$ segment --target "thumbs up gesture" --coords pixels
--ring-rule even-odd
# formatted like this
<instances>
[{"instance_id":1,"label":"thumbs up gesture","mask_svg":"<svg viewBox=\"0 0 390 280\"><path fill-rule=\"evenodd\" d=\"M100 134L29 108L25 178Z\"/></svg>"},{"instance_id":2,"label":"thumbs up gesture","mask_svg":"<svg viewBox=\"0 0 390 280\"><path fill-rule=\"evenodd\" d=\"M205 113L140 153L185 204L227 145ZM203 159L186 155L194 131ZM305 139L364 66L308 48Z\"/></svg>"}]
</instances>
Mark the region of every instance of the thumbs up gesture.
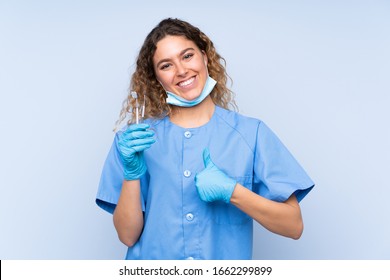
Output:
<instances>
[{"instance_id":1,"label":"thumbs up gesture","mask_svg":"<svg viewBox=\"0 0 390 280\"><path fill-rule=\"evenodd\" d=\"M203 158L205 169L199 173L195 177L195 184L199 195L202 200L206 202L221 201L228 203L230 202L230 199L237 183L234 179L230 178L215 165L211 159L209 150L207 147L203 152Z\"/></svg>"}]
</instances>

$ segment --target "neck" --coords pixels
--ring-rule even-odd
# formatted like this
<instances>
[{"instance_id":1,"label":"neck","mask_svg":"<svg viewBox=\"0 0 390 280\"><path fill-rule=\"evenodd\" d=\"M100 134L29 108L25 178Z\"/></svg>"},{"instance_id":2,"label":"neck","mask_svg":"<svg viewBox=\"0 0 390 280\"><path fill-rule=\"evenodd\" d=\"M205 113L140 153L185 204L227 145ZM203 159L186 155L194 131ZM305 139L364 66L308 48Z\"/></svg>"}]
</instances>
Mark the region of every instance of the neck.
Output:
<instances>
[{"instance_id":1,"label":"neck","mask_svg":"<svg viewBox=\"0 0 390 280\"><path fill-rule=\"evenodd\" d=\"M209 96L199 104L193 107L181 107L173 106L172 111L169 117L171 122L179 126L186 128L193 128L202 126L209 122L213 114L215 109L215 105L212 100L210 96Z\"/></svg>"}]
</instances>

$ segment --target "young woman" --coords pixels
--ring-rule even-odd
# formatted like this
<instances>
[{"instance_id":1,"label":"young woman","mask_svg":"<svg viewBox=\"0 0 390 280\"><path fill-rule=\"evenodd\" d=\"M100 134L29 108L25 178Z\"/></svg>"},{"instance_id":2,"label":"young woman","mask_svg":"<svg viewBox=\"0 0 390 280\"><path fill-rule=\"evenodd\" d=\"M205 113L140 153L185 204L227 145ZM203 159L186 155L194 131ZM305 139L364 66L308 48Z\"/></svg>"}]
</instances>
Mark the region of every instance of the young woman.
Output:
<instances>
[{"instance_id":1,"label":"young woman","mask_svg":"<svg viewBox=\"0 0 390 280\"><path fill-rule=\"evenodd\" d=\"M184 21L176 19L164 19L148 35L139 53L136 69L131 81L131 91L137 92L137 101L130 92L121 113L120 122L130 113L131 118L127 125L117 133L103 169L96 202L100 207L113 214L114 224L120 240L129 247L126 259L252 259L252 245L253 219L272 232L295 239L301 237L303 226L299 202L314 186L313 182L277 137L262 121L243 116L230 109L235 107L231 92L226 85L227 77L222 58L216 51L211 40L197 28ZM138 119L135 108L146 102L144 122L137 124L134 120Z\"/></svg>"}]
</instances>

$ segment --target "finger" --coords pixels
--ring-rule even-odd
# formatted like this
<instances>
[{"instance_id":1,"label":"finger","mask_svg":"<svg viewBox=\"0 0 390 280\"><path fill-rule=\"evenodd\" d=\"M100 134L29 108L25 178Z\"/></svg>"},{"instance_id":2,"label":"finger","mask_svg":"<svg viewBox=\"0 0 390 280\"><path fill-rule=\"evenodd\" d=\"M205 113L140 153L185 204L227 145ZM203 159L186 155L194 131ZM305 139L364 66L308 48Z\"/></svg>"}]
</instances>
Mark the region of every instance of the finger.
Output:
<instances>
[{"instance_id":1,"label":"finger","mask_svg":"<svg viewBox=\"0 0 390 280\"><path fill-rule=\"evenodd\" d=\"M136 139L141 139L153 137L155 133L151 130L147 130L145 131L137 131L127 132L122 135L121 138L122 139L125 141L130 141Z\"/></svg>"},{"instance_id":2,"label":"finger","mask_svg":"<svg viewBox=\"0 0 390 280\"><path fill-rule=\"evenodd\" d=\"M141 123L139 124L133 124L128 127L124 132L125 133L127 133L135 131L140 131L145 130L151 127L147 124L145 123Z\"/></svg>"},{"instance_id":3,"label":"finger","mask_svg":"<svg viewBox=\"0 0 390 280\"><path fill-rule=\"evenodd\" d=\"M128 142L129 146L133 147L147 144L151 144L155 143L156 140L153 138L146 138L144 139L136 139L130 142Z\"/></svg>"},{"instance_id":4,"label":"finger","mask_svg":"<svg viewBox=\"0 0 390 280\"><path fill-rule=\"evenodd\" d=\"M140 145L134 146L131 148L137 152L141 152L151 147L151 146L154 142L153 143Z\"/></svg>"},{"instance_id":5,"label":"finger","mask_svg":"<svg viewBox=\"0 0 390 280\"><path fill-rule=\"evenodd\" d=\"M132 150L134 146L138 146L146 144L152 144L157 141L155 139L151 137L146 137L148 138L140 139L134 139L130 141L130 140L121 139L118 143L119 147L121 147L121 149L125 149L130 151Z\"/></svg>"}]
</instances>

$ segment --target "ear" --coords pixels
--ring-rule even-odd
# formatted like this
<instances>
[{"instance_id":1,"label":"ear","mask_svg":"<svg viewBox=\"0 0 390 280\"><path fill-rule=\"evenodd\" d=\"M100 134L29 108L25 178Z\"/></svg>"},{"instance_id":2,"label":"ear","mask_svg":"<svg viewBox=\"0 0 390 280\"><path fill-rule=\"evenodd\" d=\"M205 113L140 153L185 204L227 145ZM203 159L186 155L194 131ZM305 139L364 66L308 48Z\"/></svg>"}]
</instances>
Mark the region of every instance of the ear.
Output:
<instances>
[{"instance_id":1,"label":"ear","mask_svg":"<svg viewBox=\"0 0 390 280\"><path fill-rule=\"evenodd\" d=\"M205 51L202 51L202 53L205 65L207 68L208 59L206 54Z\"/></svg>"},{"instance_id":2,"label":"ear","mask_svg":"<svg viewBox=\"0 0 390 280\"><path fill-rule=\"evenodd\" d=\"M166 89L164 87L160 80L156 79L164 90Z\"/></svg>"}]
</instances>

